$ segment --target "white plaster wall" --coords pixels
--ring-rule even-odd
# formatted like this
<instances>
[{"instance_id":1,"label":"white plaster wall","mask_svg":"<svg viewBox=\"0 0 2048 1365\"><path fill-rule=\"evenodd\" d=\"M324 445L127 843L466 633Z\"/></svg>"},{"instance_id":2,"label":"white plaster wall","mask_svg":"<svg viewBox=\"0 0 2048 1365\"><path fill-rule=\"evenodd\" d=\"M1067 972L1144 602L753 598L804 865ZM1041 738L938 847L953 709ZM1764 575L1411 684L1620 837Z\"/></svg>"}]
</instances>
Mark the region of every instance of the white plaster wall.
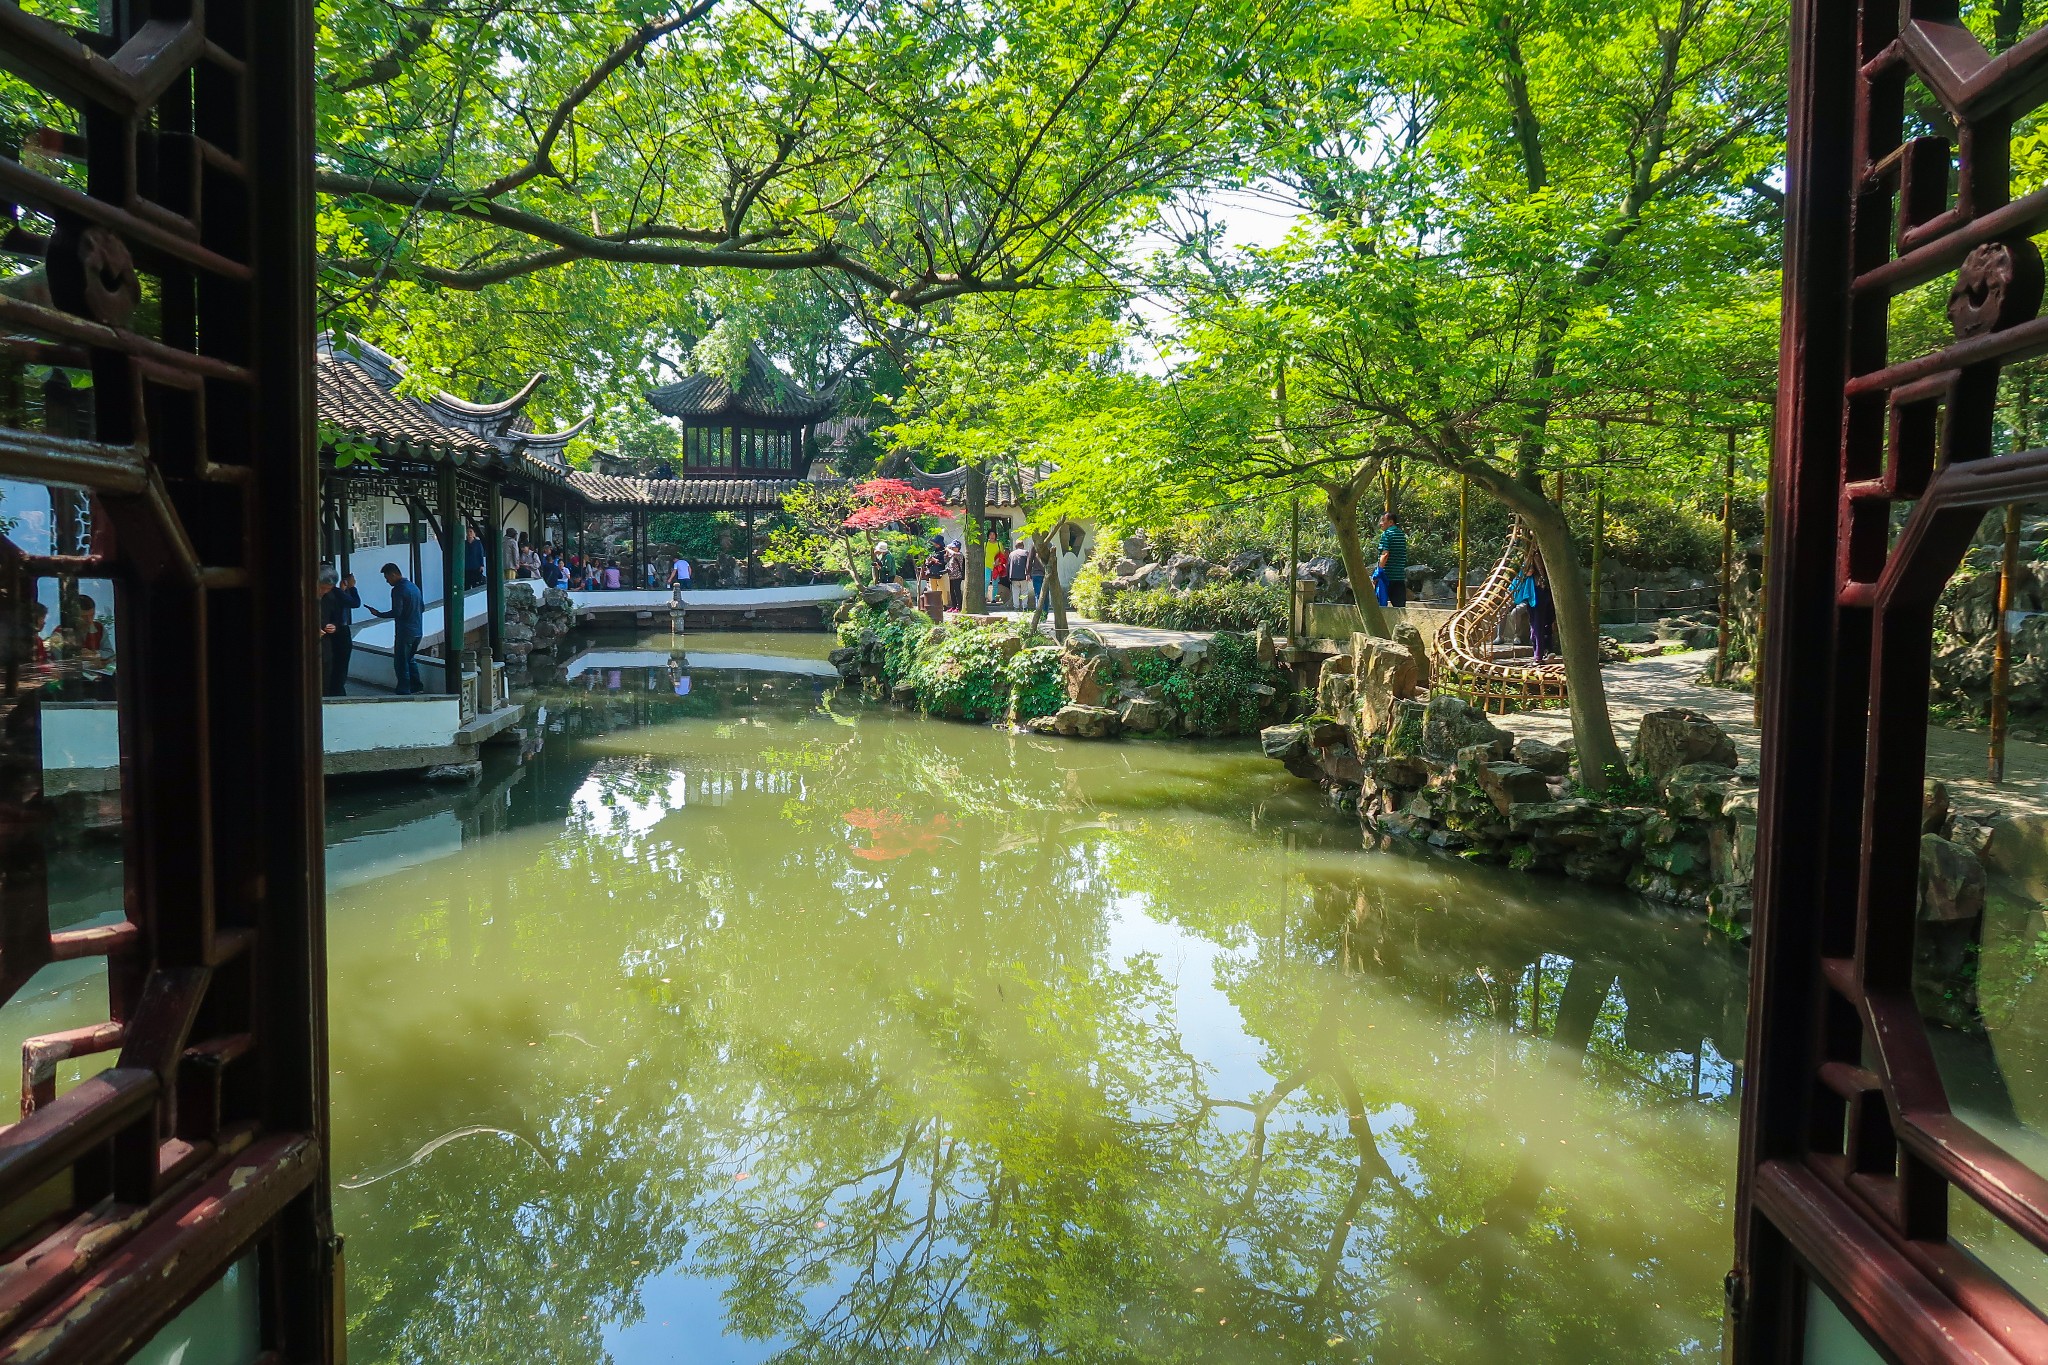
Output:
<instances>
[{"instance_id":1,"label":"white plaster wall","mask_svg":"<svg viewBox=\"0 0 2048 1365\"><path fill-rule=\"evenodd\" d=\"M1068 563L1076 567L1085 564L1094 551L1098 528L1093 521L1076 521L1070 524L1079 527L1083 533L1078 559L1069 554ZM1007 521L1013 530L1025 520L1021 509L1008 506L991 506L988 510L991 521ZM939 527L948 542L962 538L963 517L958 514L939 519ZM1071 574L1065 580L1071 582Z\"/></svg>"},{"instance_id":2,"label":"white plaster wall","mask_svg":"<svg viewBox=\"0 0 2048 1365\"><path fill-rule=\"evenodd\" d=\"M351 654L349 678L388 692L395 684L395 673L389 648L358 644ZM444 686L444 676L441 659L417 654L416 661L423 691L415 696L427 694L442 695ZM385 700L380 697L360 700Z\"/></svg>"},{"instance_id":3,"label":"white plaster wall","mask_svg":"<svg viewBox=\"0 0 2048 1365\"><path fill-rule=\"evenodd\" d=\"M333 700L323 704L323 746L326 753L358 752L377 749L446 746L460 726L459 701L451 696ZM47 770L93 770L118 768L121 760L116 706L109 704L48 704L42 709L42 763Z\"/></svg>"},{"instance_id":4,"label":"white plaster wall","mask_svg":"<svg viewBox=\"0 0 2048 1365\"><path fill-rule=\"evenodd\" d=\"M390 589L381 576L381 566L388 562L396 564L409 579L412 575L410 544L397 544L358 548L350 554L348 568L357 577L357 588L365 603L385 612L390 609ZM442 589L441 548L429 524L423 521L419 586L425 603L430 605L440 600ZM392 499L375 499L381 508L381 524L392 525L407 521L409 514L403 504ZM353 613L358 624L376 619L366 607Z\"/></svg>"},{"instance_id":5,"label":"white plaster wall","mask_svg":"<svg viewBox=\"0 0 2048 1365\"><path fill-rule=\"evenodd\" d=\"M405 698L333 699L323 705L323 749L328 755L384 749L447 746L461 724L458 699L451 696L418 696Z\"/></svg>"}]
</instances>

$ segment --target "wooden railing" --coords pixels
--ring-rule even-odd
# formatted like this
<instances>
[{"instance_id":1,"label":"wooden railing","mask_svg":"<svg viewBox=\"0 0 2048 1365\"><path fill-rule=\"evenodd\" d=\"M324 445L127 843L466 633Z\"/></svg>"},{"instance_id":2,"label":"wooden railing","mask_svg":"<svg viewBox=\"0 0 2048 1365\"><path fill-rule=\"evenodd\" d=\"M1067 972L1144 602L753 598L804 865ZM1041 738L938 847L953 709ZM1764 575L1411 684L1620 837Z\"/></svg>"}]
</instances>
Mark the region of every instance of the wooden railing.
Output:
<instances>
[{"instance_id":1,"label":"wooden railing","mask_svg":"<svg viewBox=\"0 0 2048 1365\"><path fill-rule=\"evenodd\" d=\"M1545 662L1499 661L1495 656L1495 639L1501 620L1512 607L1512 588L1526 553L1525 532L1518 524L1510 533L1500 560L1467 603L1438 631L1437 650L1442 670L1438 683L1439 690L1455 693L1482 710L1496 714L1527 705L1558 705L1568 699L1563 661Z\"/></svg>"}]
</instances>

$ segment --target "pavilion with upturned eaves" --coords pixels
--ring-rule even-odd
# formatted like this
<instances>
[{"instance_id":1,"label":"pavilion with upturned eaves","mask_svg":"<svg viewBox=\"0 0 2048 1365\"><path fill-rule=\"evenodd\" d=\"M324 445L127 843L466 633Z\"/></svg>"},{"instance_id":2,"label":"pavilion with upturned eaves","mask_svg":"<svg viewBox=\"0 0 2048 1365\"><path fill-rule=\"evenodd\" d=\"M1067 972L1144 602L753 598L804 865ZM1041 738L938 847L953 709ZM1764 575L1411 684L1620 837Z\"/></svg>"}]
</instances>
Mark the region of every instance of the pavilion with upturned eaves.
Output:
<instances>
[{"instance_id":1,"label":"pavilion with upturned eaves","mask_svg":"<svg viewBox=\"0 0 2048 1365\"><path fill-rule=\"evenodd\" d=\"M656 410L681 422L683 429L682 453L684 478L730 479L751 477L800 480L807 478L814 456L815 427L833 414L837 399L832 392L812 393L786 376L756 347L750 347L737 389L724 376L695 375L652 391L647 397Z\"/></svg>"},{"instance_id":2,"label":"pavilion with upturned eaves","mask_svg":"<svg viewBox=\"0 0 2048 1365\"><path fill-rule=\"evenodd\" d=\"M460 613L465 590L486 592L490 604L481 644L502 659L503 591L507 566L523 542L550 542L585 553L591 520L610 515L628 519L635 565L647 561L649 517L659 511L739 512L746 516L750 584L754 519L781 509L785 496L806 480L835 478L815 461L821 450L816 427L833 413L835 398L800 387L755 349L737 388L715 375L688 378L647 394L653 407L683 424L683 468L664 477L627 476L602 456L595 471L574 470L565 458L568 444L591 428L590 418L558 432L536 433L524 411L546 376L537 374L511 396L497 403L475 403L438 390L416 399L399 391L407 372L402 361L357 338L321 337L316 365L316 390L322 430L322 555L343 570L372 576L382 562L396 562L421 588L424 599ZM484 542L486 567L481 585L463 583L464 543L471 526Z\"/></svg>"}]
</instances>

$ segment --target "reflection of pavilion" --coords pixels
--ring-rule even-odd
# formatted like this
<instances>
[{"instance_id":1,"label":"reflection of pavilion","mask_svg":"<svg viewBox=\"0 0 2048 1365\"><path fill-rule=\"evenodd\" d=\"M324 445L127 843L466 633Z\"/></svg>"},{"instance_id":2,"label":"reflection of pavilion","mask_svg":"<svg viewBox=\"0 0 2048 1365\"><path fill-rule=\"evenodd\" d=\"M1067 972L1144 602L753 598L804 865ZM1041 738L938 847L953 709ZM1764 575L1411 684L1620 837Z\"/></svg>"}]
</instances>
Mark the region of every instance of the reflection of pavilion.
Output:
<instances>
[{"instance_id":1,"label":"reflection of pavilion","mask_svg":"<svg viewBox=\"0 0 2048 1365\"><path fill-rule=\"evenodd\" d=\"M422 399L403 394L404 363L356 338L322 338L316 376L323 435L322 524L326 558L358 577L370 601L381 601L375 570L386 561L399 563L443 621L462 621L462 643L503 658L503 583L519 543L551 541L589 556L592 522L623 517L628 523L633 563L624 576L632 583L648 557L648 519L659 511L742 512L746 516L751 584L754 514L779 510L786 494L813 476L817 425L833 411L834 395L805 391L755 350L737 388L715 376L699 376L653 391L648 401L682 424L684 464L678 476L647 478L571 469L566 448L589 429L588 419L559 432L536 433L525 411L545 376L536 375L517 393L495 404L472 403L435 390ZM478 531L485 563L481 576L465 571L466 530ZM486 600L481 619L464 598L480 591ZM445 691L459 691L458 670L443 670Z\"/></svg>"}]
</instances>

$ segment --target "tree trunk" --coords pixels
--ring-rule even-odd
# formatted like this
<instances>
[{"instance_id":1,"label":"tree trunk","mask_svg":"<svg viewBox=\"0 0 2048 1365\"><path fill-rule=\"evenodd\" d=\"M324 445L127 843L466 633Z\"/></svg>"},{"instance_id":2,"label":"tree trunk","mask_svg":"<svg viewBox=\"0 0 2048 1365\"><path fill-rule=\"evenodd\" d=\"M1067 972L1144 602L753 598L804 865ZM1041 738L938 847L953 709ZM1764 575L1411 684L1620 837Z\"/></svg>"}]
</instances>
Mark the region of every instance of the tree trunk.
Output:
<instances>
[{"instance_id":1,"label":"tree trunk","mask_svg":"<svg viewBox=\"0 0 2048 1365\"><path fill-rule=\"evenodd\" d=\"M986 590L987 478L985 469L979 465L968 465L965 483L966 514L963 525L963 547L966 571L963 610L967 615L983 615L988 609Z\"/></svg>"},{"instance_id":2,"label":"tree trunk","mask_svg":"<svg viewBox=\"0 0 2048 1365\"><path fill-rule=\"evenodd\" d=\"M1066 525L1063 520L1055 526L1051 535L1032 532L1033 542L1044 569L1046 601L1050 603L1054 621L1055 639L1064 645L1069 631L1064 587L1060 581L1058 561L1058 540ZM1033 614L1031 634L1035 634L1039 623L1043 618L1045 608L1041 605Z\"/></svg>"},{"instance_id":3,"label":"tree trunk","mask_svg":"<svg viewBox=\"0 0 2048 1365\"><path fill-rule=\"evenodd\" d=\"M1601 671L1598 634L1590 591L1571 533L1561 511L1540 493L1530 494L1518 481L1494 490L1521 517L1534 536L1548 570L1561 652L1565 663L1573 731L1582 782L1591 789L1602 792L1608 784L1608 769L1620 769L1625 762L1615 739Z\"/></svg>"},{"instance_id":4,"label":"tree trunk","mask_svg":"<svg viewBox=\"0 0 2048 1365\"><path fill-rule=\"evenodd\" d=\"M1391 633L1372 588L1371 566L1363 550L1358 524L1358 505L1363 492L1370 484L1370 476L1351 478L1345 483L1324 484L1328 513L1337 537L1351 587L1366 634L1380 638L1391 638Z\"/></svg>"}]
</instances>

